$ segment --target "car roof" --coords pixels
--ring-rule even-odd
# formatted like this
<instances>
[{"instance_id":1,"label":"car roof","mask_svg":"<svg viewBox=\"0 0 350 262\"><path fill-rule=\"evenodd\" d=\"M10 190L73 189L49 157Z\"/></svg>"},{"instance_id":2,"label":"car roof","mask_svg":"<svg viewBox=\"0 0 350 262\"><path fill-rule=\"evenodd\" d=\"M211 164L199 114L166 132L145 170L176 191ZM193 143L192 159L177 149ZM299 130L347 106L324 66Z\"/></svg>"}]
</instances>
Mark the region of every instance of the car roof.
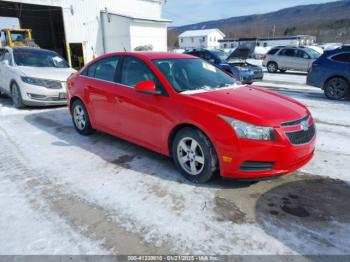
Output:
<instances>
[{"instance_id":1,"label":"car roof","mask_svg":"<svg viewBox=\"0 0 350 262\"><path fill-rule=\"evenodd\" d=\"M133 56L141 58L146 58L150 60L163 59L183 59L194 58L193 56L185 54L172 53L168 52L153 52L143 51L141 52L123 52L111 53L104 55L107 56L115 55L128 56Z\"/></svg>"}]
</instances>

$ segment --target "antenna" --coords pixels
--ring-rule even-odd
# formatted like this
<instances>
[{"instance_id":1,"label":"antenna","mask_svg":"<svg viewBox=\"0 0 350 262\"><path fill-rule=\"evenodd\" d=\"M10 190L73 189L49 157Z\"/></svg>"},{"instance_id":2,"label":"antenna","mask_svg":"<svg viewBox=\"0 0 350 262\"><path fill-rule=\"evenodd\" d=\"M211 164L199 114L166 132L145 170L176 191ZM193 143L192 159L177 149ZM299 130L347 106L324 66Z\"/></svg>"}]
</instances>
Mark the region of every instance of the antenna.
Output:
<instances>
[{"instance_id":1,"label":"antenna","mask_svg":"<svg viewBox=\"0 0 350 262\"><path fill-rule=\"evenodd\" d=\"M122 44L124 52L128 52L127 51L125 47L123 41Z\"/></svg>"}]
</instances>

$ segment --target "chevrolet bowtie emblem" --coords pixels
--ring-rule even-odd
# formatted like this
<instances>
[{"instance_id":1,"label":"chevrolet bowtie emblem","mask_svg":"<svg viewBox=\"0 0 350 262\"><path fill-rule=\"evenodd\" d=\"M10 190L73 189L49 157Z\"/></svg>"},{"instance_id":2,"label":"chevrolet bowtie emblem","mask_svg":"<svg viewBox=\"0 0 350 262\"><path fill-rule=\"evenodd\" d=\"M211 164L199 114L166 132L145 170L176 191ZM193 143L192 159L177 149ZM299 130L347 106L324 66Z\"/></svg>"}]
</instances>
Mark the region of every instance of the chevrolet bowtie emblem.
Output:
<instances>
[{"instance_id":1,"label":"chevrolet bowtie emblem","mask_svg":"<svg viewBox=\"0 0 350 262\"><path fill-rule=\"evenodd\" d=\"M302 122L301 122L300 126L303 131L308 131L309 128L308 121L304 121Z\"/></svg>"}]
</instances>

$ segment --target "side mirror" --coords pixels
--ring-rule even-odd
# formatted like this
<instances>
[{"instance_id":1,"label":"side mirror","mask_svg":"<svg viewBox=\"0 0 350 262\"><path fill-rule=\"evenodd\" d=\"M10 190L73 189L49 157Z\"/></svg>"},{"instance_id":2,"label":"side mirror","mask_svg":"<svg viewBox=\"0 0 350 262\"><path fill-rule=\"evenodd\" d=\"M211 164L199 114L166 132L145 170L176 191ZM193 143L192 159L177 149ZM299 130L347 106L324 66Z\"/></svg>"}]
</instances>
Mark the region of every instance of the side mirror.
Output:
<instances>
[{"instance_id":1,"label":"side mirror","mask_svg":"<svg viewBox=\"0 0 350 262\"><path fill-rule=\"evenodd\" d=\"M213 64L215 64L215 59L211 58L210 60L209 58L209 62Z\"/></svg>"},{"instance_id":2,"label":"side mirror","mask_svg":"<svg viewBox=\"0 0 350 262\"><path fill-rule=\"evenodd\" d=\"M139 83L135 86L135 89L137 92L147 94L160 95L161 93L160 91L156 90L156 84L151 80L146 80Z\"/></svg>"}]
</instances>

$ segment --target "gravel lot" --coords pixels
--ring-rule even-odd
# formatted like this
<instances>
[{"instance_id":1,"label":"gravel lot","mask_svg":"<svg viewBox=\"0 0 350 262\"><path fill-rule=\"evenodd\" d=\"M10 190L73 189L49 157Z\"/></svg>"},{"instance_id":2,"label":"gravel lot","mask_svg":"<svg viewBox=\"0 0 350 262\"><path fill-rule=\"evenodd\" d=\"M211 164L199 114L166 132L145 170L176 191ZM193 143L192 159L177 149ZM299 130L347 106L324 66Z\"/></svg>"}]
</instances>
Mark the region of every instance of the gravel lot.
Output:
<instances>
[{"instance_id":1,"label":"gravel lot","mask_svg":"<svg viewBox=\"0 0 350 262\"><path fill-rule=\"evenodd\" d=\"M10 99L0 97L0 254L186 254L349 254L350 238L350 101L338 102L326 100L319 90L305 86L305 75L298 73L266 75L264 83L260 84L293 97L308 105L316 120L318 131L318 143L316 155L312 162L301 170L275 180L252 183L218 179L207 185L193 185L185 181L175 169L170 159L106 134L98 133L90 137L81 137L75 131L66 108L31 109L17 110L12 107Z\"/></svg>"}]
</instances>

